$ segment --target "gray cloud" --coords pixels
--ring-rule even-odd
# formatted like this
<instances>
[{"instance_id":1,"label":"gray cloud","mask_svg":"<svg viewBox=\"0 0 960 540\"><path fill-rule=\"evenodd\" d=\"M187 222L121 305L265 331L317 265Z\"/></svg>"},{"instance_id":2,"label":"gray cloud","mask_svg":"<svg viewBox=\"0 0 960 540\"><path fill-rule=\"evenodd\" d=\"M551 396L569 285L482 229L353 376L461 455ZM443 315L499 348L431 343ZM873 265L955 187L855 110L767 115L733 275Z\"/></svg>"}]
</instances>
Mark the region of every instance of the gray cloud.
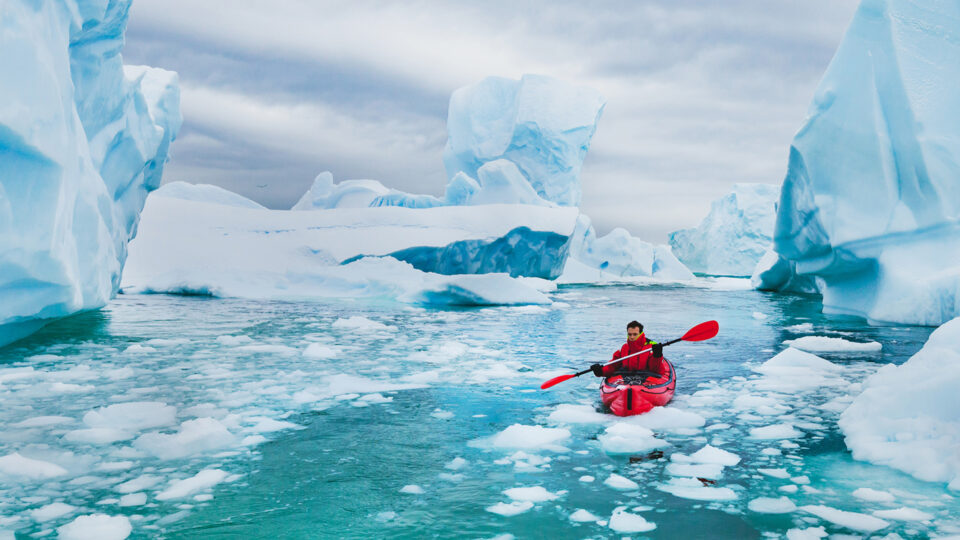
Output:
<instances>
[{"instance_id":1,"label":"gray cloud","mask_svg":"<svg viewBox=\"0 0 960 540\"><path fill-rule=\"evenodd\" d=\"M855 0L764 1L736 0L720 3L668 0L648 2L555 2L415 3L289 1L269 3L217 0L135 0L128 29L124 60L176 70L181 76L185 122L164 179L218 184L273 207L289 207L307 188L318 171L331 170L337 179L375 178L394 188L439 195L446 181L441 162L447 101L452 90L491 75L517 77L526 72L546 74L599 89L609 100L583 170L583 208L602 232L621 225L642 238L662 242L669 231L694 225L708 212L710 201L727 193L734 182L781 182L789 143L804 117L807 104L855 9Z\"/></svg>"}]
</instances>

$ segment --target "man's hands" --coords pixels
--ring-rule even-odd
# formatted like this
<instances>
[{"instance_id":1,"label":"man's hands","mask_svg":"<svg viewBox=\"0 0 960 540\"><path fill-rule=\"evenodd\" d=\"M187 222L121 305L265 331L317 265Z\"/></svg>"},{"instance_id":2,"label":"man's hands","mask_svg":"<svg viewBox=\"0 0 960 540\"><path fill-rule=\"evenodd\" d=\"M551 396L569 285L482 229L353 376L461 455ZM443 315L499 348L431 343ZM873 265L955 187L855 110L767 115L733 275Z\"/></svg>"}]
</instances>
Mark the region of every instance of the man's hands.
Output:
<instances>
[{"instance_id":1,"label":"man's hands","mask_svg":"<svg viewBox=\"0 0 960 540\"><path fill-rule=\"evenodd\" d=\"M661 358L663 355L663 345L661 344L656 344L652 345L652 356L656 358Z\"/></svg>"},{"instance_id":2,"label":"man's hands","mask_svg":"<svg viewBox=\"0 0 960 540\"><path fill-rule=\"evenodd\" d=\"M595 363L590 366L591 371L592 371L595 376L599 377L603 376L603 367L600 363Z\"/></svg>"}]
</instances>

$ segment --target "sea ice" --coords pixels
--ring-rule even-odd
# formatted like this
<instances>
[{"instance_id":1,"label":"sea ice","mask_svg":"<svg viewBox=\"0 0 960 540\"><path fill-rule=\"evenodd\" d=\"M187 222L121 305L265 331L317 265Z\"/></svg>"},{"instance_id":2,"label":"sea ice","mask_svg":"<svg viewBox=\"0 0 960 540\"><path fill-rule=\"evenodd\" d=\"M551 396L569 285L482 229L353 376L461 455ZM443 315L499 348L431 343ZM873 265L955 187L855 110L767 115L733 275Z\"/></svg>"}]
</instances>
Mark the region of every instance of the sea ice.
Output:
<instances>
[{"instance_id":1,"label":"sea ice","mask_svg":"<svg viewBox=\"0 0 960 540\"><path fill-rule=\"evenodd\" d=\"M561 424L605 424L610 422L609 415L598 412L595 407L587 405L565 404L559 404L550 414L547 419L547 422L554 425Z\"/></svg>"},{"instance_id":2,"label":"sea ice","mask_svg":"<svg viewBox=\"0 0 960 540\"><path fill-rule=\"evenodd\" d=\"M41 460L24 457L17 452L14 452L0 458L0 474L11 477L17 477L29 480L44 480L68 474L66 469L56 464Z\"/></svg>"},{"instance_id":3,"label":"sea ice","mask_svg":"<svg viewBox=\"0 0 960 540\"><path fill-rule=\"evenodd\" d=\"M133 530L129 520L126 516L109 516L105 514L92 514L78 517L69 523L57 528L58 538L62 540L122 540L128 537Z\"/></svg>"},{"instance_id":4,"label":"sea ice","mask_svg":"<svg viewBox=\"0 0 960 540\"><path fill-rule=\"evenodd\" d=\"M876 490L869 488L858 488L853 492L853 496L860 499L873 502L891 502L895 500L894 495L886 491Z\"/></svg>"},{"instance_id":5,"label":"sea ice","mask_svg":"<svg viewBox=\"0 0 960 540\"><path fill-rule=\"evenodd\" d=\"M602 449L609 454L623 454L647 451L667 445L665 441L655 438L651 430L627 421L621 421L606 428L604 433L598 436Z\"/></svg>"},{"instance_id":6,"label":"sea ice","mask_svg":"<svg viewBox=\"0 0 960 540\"><path fill-rule=\"evenodd\" d=\"M785 340L784 344L803 351L812 352L877 352L881 350L882 344L873 341L863 342L854 342L841 338L822 336L805 336L792 340Z\"/></svg>"},{"instance_id":7,"label":"sea ice","mask_svg":"<svg viewBox=\"0 0 960 540\"><path fill-rule=\"evenodd\" d=\"M556 448L558 444L569 439L571 435L570 431L564 428L550 428L534 425L513 424L494 436L490 441L493 447L500 448L532 449L541 448L549 449Z\"/></svg>"},{"instance_id":8,"label":"sea ice","mask_svg":"<svg viewBox=\"0 0 960 540\"><path fill-rule=\"evenodd\" d=\"M668 482L657 486L657 489L664 491L678 497L695 500L716 501L724 501L737 499L737 495L732 489L724 487L710 487L706 486L700 481L694 478L673 478Z\"/></svg>"},{"instance_id":9,"label":"sea ice","mask_svg":"<svg viewBox=\"0 0 960 540\"><path fill-rule=\"evenodd\" d=\"M873 532L886 527L890 524L882 519L860 513L844 511L826 506L818 505L809 505L800 507L800 509L817 516L827 521L840 526L863 532Z\"/></svg>"},{"instance_id":10,"label":"sea ice","mask_svg":"<svg viewBox=\"0 0 960 540\"><path fill-rule=\"evenodd\" d=\"M176 420L176 408L160 402L126 402L92 410L83 416L83 423L92 428L110 428L134 432L172 425Z\"/></svg>"},{"instance_id":11,"label":"sea ice","mask_svg":"<svg viewBox=\"0 0 960 540\"><path fill-rule=\"evenodd\" d=\"M225 471L218 469L206 469L198 473L192 477L172 482L166 489L157 494L156 499L162 501L184 498L208 489L224 481L228 475Z\"/></svg>"},{"instance_id":12,"label":"sea ice","mask_svg":"<svg viewBox=\"0 0 960 540\"><path fill-rule=\"evenodd\" d=\"M211 418L199 418L183 422L178 432L173 434L155 433L148 433L140 436L134 442L134 447L149 453L161 459L172 459L184 457L199 453L231 447L238 443L237 438L218 420Z\"/></svg>"},{"instance_id":13,"label":"sea ice","mask_svg":"<svg viewBox=\"0 0 960 540\"><path fill-rule=\"evenodd\" d=\"M410 494L414 494L416 495L425 493L424 489L420 485L410 484L402 487L400 490L401 493Z\"/></svg>"},{"instance_id":14,"label":"sea ice","mask_svg":"<svg viewBox=\"0 0 960 540\"><path fill-rule=\"evenodd\" d=\"M554 493L547 490L541 486L535 486L533 487L521 487L511 488L503 491L503 494L515 501L544 502L554 500L560 497L561 493Z\"/></svg>"},{"instance_id":15,"label":"sea ice","mask_svg":"<svg viewBox=\"0 0 960 540\"><path fill-rule=\"evenodd\" d=\"M694 477L712 479L718 479L722 476L724 467L722 464L714 463L707 463L695 464L687 463L673 462L666 465L665 472L673 476Z\"/></svg>"},{"instance_id":16,"label":"sea ice","mask_svg":"<svg viewBox=\"0 0 960 540\"><path fill-rule=\"evenodd\" d=\"M726 451L706 444L705 446L693 454L684 459L675 454L677 461L688 461L693 463L712 464L718 464L724 466L733 466L738 464L741 459L738 455Z\"/></svg>"},{"instance_id":17,"label":"sea ice","mask_svg":"<svg viewBox=\"0 0 960 540\"><path fill-rule=\"evenodd\" d=\"M620 475L613 473L602 483L611 488L622 491L630 491L639 489L639 484L636 482Z\"/></svg>"},{"instance_id":18,"label":"sea ice","mask_svg":"<svg viewBox=\"0 0 960 540\"><path fill-rule=\"evenodd\" d=\"M508 517L523 513L533 508L534 503L529 501L515 501L508 503L500 502L485 508L486 511Z\"/></svg>"},{"instance_id":19,"label":"sea ice","mask_svg":"<svg viewBox=\"0 0 960 540\"><path fill-rule=\"evenodd\" d=\"M628 533L647 532L656 529L656 524L648 521L640 515L628 512L626 506L621 506L614 509L609 522L609 528L619 533Z\"/></svg>"},{"instance_id":20,"label":"sea ice","mask_svg":"<svg viewBox=\"0 0 960 540\"><path fill-rule=\"evenodd\" d=\"M584 509L579 509L569 515L569 519L574 522L595 522L601 519L601 518Z\"/></svg>"},{"instance_id":21,"label":"sea ice","mask_svg":"<svg viewBox=\"0 0 960 540\"><path fill-rule=\"evenodd\" d=\"M764 475L780 479L786 479L790 477L789 473L786 469L782 468L770 469L772 468L758 468L756 471Z\"/></svg>"},{"instance_id":22,"label":"sea ice","mask_svg":"<svg viewBox=\"0 0 960 540\"><path fill-rule=\"evenodd\" d=\"M880 518L903 521L928 521L934 519L933 515L913 508L903 507L895 509L873 511L873 515Z\"/></svg>"},{"instance_id":23,"label":"sea ice","mask_svg":"<svg viewBox=\"0 0 960 540\"><path fill-rule=\"evenodd\" d=\"M71 513L77 508L74 506L60 502L54 502L34 510L30 511L30 517L36 521L41 522L49 521Z\"/></svg>"},{"instance_id":24,"label":"sea ice","mask_svg":"<svg viewBox=\"0 0 960 540\"><path fill-rule=\"evenodd\" d=\"M123 507L129 507L142 506L146 504L147 498L147 494L140 492L142 493L131 493L123 496L119 498L118 506Z\"/></svg>"},{"instance_id":25,"label":"sea ice","mask_svg":"<svg viewBox=\"0 0 960 540\"><path fill-rule=\"evenodd\" d=\"M804 529L794 528L788 530L786 534L787 540L817 540L829 536L824 527L820 527L813 527Z\"/></svg>"},{"instance_id":26,"label":"sea ice","mask_svg":"<svg viewBox=\"0 0 960 540\"><path fill-rule=\"evenodd\" d=\"M777 514L794 512L797 508L795 504L787 497L771 498L759 497L748 502L748 507L751 511L759 513Z\"/></svg>"}]
</instances>

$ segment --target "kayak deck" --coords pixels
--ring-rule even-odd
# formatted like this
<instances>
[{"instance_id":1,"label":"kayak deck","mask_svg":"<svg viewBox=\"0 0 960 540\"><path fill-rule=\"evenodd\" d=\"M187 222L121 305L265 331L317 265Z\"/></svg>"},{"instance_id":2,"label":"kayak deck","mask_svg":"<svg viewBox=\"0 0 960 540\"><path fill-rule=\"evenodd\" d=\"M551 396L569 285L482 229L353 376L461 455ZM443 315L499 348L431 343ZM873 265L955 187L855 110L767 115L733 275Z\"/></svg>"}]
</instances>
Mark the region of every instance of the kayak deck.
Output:
<instances>
[{"instance_id":1,"label":"kayak deck","mask_svg":"<svg viewBox=\"0 0 960 540\"><path fill-rule=\"evenodd\" d=\"M601 398L605 406L609 408L612 413L618 416L628 416L640 414L647 412L656 406L666 405L672 398L676 387L676 377L675 370L671 363L664 359L669 371L664 375L657 373L637 371L618 373L604 379L601 388Z\"/></svg>"}]
</instances>

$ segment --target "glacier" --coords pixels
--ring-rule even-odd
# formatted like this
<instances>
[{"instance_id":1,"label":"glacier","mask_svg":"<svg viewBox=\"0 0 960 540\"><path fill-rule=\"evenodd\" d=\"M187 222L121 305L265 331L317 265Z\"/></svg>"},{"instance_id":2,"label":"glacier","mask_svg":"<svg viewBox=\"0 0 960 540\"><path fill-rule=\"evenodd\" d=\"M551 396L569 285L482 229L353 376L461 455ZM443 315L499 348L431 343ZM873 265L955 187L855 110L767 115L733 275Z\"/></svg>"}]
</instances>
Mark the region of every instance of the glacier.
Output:
<instances>
[{"instance_id":1,"label":"glacier","mask_svg":"<svg viewBox=\"0 0 960 540\"><path fill-rule=\"evenodd\" d=\"M117 292L130 238L136 233L137 221L148 192L159 186L170 146L181 124L177 74L160 69L123 65L120 54L130 1L95 2L91 1L37 2L15 0L4 3L0 19L0 73L8 74L0 80L0 346L31 333L50 320L84 310L101 307Z\"/></svg>"},{"instance_id":2,"label":"glacier","mask_svg":"<svg viewBox=\"0 0 960 540\"><path fill-rule=\"evenodd\" d=\"M757 183L739 183L734 185L732 192L712 203L710 212L696 228L675 231L669 234L669 242L675 256L692 271L713 275L740 276L751 276L757 264L772 244L776 204L779 197L779 186Z\"/></svg>"},{"instance_id":3,"label":"glacier","mask_svg":"<svg viewBox=\"0 0 960 540\"><path fill-rule=\"evenodd\" d=\"M775 225L774 249L800 276L815 277L821 288L824 312L862 316L872 322L938 326L960 314L960 139L957 135L960 116L960 95L955 90L960 74L960 5L942 0L920 3L903 0L863 0L816 92L805 122L793 141Z\"/></svg>"}]
</instances>

